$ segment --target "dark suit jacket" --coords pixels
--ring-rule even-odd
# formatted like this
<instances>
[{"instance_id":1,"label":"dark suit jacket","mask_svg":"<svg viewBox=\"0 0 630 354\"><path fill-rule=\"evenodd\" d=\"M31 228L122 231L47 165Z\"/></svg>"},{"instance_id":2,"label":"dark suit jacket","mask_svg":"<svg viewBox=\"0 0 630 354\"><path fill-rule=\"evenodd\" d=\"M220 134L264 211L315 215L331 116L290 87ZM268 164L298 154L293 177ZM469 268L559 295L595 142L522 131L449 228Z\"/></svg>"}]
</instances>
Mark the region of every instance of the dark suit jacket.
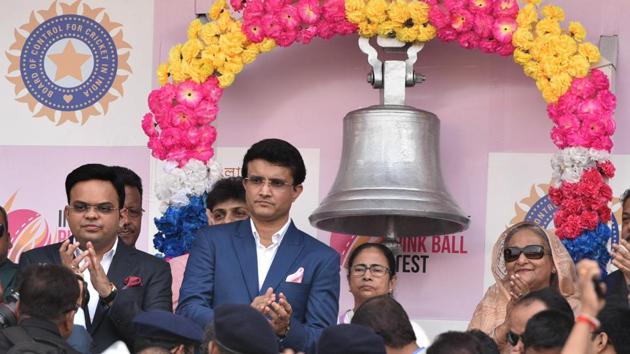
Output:
<instances>
[{"instance_id":1,"label":"dark suit jacket","mask_svg":"<svg viewBox=\"0 0 630 354\"><path fill-rule=\"evenodd\" d=\"M222 304L250 304L256 296L263 294L271 286L276 294L284 293L292 307L292 315L289 332L281 345L310 353L315 353L315 345L323 329L336 323L340 283L339 275L340 261L337 252L314 238L299 230L291 223L278 249L261 290L259 291L256 246L249 219L238 222L202 228L196 236L185 271L177 313L193 319L204 328L213 321L215 307ZM287 282L286 277L297 272L302 268L303 278L301 282Z\"/></svg>"},{"instance_id":2,"label":"dark suit jacket","mask_svg":"<svg viewBox=\"0 0 630 354\"><path fill-rule=\"evenodd\" d=\"M172 295L171 288L172 278L170 268L167 263L151 255L128 246L119 240L114 257L107 273L109 279L118 288L118 293L111 307L107 308L99 301L93 320L89 323L87 328L93 339L93 351L99 353L118 340L123 340L131 350L133 348L134 332L132 320L137 313L151 309L172 310ZM46 263L61 264L59 250L61 243L51 245L35 249L22 254L20 258L20 267L35 263ZM134 276L142 278L142 286L128 288L124 288L124 279L129 276ZM88 308L82 309L88 314Z\"/></svg>"},{"instance_id":3,"label":"dark suit jacket","mask_svg":"<svg viewBox=\"0 0 630 354\"><path fill-rule=\"evenodd\" d=\"M628 285L626 282L623 274L620 270L616 270L608 275L606 279L607 290L606 295L606 307L611 306L624 308L628 308L629 305L628 300Z\"/></svg>"},{"instance_id":4,"label":"dark suit jacket","mask_svg":"<svg viewBox=\"0 0 630 354\"><path fill-rule=\"evenodd\" d=\"M35 318L27 318L19 321L19 327L22 327L26 332L29 337L39 339L44 341L47 343L53 343L61 350L65 350L64 353L69 354L81 354L69 346L61 336L57 327L54 323L46 320ZM2 330L0 333L0 353L5 353L13 346Z\"/></svg>"}]
</instances>

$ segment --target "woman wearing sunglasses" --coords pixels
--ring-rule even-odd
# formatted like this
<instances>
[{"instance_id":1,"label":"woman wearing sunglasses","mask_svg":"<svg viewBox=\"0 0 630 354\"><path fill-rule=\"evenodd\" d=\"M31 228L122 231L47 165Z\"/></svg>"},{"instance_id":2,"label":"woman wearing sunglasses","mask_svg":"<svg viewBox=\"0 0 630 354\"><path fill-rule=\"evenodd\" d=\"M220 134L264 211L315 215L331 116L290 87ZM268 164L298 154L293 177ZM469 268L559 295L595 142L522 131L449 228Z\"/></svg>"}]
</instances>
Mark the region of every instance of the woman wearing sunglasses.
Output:
<instances>
[{"instance_id":1,"label":"woman wearing sunglasses","mask_svg":"<svg viewBox=\"0 0 630 354\"><path fill-rule=\"evenodd\" d=\"M502 350L506 345L509 326L506 320L511 307L516 301L530 292L549 287L559 292L570 303L574 312L579 306L579 297L577 283L577 277L574 264L570 256L558 238L554 235L548 233L535 223L525 221L516 224L504 231L495 244L493 249L492 268L495 284L489 287L481 301L477 306L468 329L476 328L488 333L497 343Z\"/></svg>"},{"instance_id":2,"label":"woman wearing sunglasses","mask_svg":"<svg viewBox=\"0 0 630 354\"><path fill-rule=\"evenodd\" d=\"M374 297L387 294L392 295L397 281L396 272L396 262L393 253L384 245L377 243L364 243L354 249L350 254L348 258L348 277L349 289L354 298L354 308L346 311L339 319L339 323L350 324L354 315L354 309L356 309L367 300ZM429 340L423 329L413 321L410 321L416 338L416 342L419 348L427 348L430 344Z\"/></svg>"}]
</instances>

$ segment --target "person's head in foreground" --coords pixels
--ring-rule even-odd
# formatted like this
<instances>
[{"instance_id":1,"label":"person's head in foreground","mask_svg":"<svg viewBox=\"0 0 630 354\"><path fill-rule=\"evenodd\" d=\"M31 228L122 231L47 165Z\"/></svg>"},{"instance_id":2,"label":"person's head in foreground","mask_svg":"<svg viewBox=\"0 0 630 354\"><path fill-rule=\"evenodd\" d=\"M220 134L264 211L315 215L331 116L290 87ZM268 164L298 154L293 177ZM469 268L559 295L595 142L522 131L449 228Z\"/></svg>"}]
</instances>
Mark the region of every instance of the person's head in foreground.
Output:
<instances>
[{"instance_id":1,"label":"person's head in foreground","mask_svg":"<svg viewBox=\"0 0 630 354\"><path fill-rule=\"evenodd\" d=\"M279 347L277 337L265 317L249 305L241 304L224 304L218 306L215 310L213 323L207 329L201 351L204 354L231 354L235 353L244 354L279 354Z\"/></svg>"},{"instance_id":2,"label":"person's head in foreground","mask_svg":"<svg viewBox=\"0 0 630 354\"><path fill-rule=\"evenodd\" d=\"M317 354L386 354L385 344L382 337L377 334L370 328L366 326L354 324L340 324L326 328L321 335L317 347Z\"/></svg>"},{"instance_id":3,"label":"person's head in foreground","mask_svg":"<svg viewBox=\"0 0 630 354\"><path fill-rule=\"evenodd\" d=\"M76 275L66 267L50 264L36 264L26 267L22 273L18 289L20 296L17 307L17 313L20 322L30 318L45 320L56 325L61 337L66 339L71 335L72 331L75 313L81 305L79 284Z\"/></svg>"},{"instance_id":4,"label":"person's head in foreground","mask_svg":"<svg viewBox=\"0 0 630 354\"><path fill-rule=\"evenodd\" d=\"M559 354L569 336L575 321L573 317L554 310L546 310L536 314L528 321L522 337L525 353L530 354Z\"/></svg>"},{"instance_id":5,"label":"person's head in foreground","mask_svg":"<svg viewBox=\"0 0 630 354\"><path fill-rule=\"evenodd\" d=\"M448 331L439 335L427 350L426 354L478 354L483 353L483 347L479 340L477 340L475 336L467 332Z\"/></svg>"},{"instance_id":6,"label":"person's head in foreground","mask_svg":"<svg viewBox=\"0 0 630 354\"><path fill-rule=\"evenodd\" d=\"M509 331L507 335L508 348L514 353L525 353L524 343L523 345L522 337L525 331L527 323L534 315L545 310L554 310L568 317L573 317L573 312L565 298L552 288L546 288L541 290L535 291L528 294L517 301L514 305L509 316Z\"/></svg>"},{"instance_id":7,"label":"person's head in foreground","mask_svg":"<svg viewBox=\"0 0 630 354\"><path fill-rule=\"evenodd\" d=\"M203 335L203 330L197 323L185 317L161 310L149 310L151 311L142 312L134 317L133 322L135 329L135 333L134 350L137 352L157 347L169 350L171 353L182 354L193 354L201 342Z\"/></svg>"},{"instance_id":8,"label":"person's head in foreground","mask_svg":"<svg viewBox=\"0 0 630 354\"><path fill-rule=\"evenodd\" d=\"M371 328L382 337L385 343L388 353L395 351L399 353L414 353L418 348L415 335L408 316L402 306L394 299L387 294L374 297L367 300L357 309L352 320L352 324L357 324L367 326Z\"/></svg>"},{"instance_id":9,"label":"person's head in foreground","mask_svg":"<svg viewBox=\"0 0 630 354\"><path fill-rule=\"evenodd\" d=\"M245 190L243 184L242 178L238 177L229 177L218 180L213 186L206 199L206 212L209 225L215 225L234 222L248 218L249 216L245 199Z\"/></svg>"}]
</instances>

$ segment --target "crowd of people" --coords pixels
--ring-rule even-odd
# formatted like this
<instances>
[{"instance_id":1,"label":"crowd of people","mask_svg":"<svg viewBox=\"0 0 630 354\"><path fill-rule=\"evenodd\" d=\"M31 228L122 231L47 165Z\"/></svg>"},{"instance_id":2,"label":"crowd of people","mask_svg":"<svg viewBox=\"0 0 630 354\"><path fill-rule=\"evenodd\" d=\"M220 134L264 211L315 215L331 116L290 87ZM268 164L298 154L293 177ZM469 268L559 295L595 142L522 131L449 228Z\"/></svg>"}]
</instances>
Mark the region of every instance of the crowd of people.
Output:
<instances>
[{"instance_id":1,"label":"crowd of people","mask_svg":"<svg viewBox=\"0 0 630 354\"><path fill-rule=\"evenodd\" d=\"M189 254L166 261L134 248L142 226L142 180L126 167L91 164L81 165L67 175L65 186L68 205L63 209L72 235L68 240L22 253L18 266L6 258L11 245L6 211L0 207L0 283L4 292L0 306L0 353L209 353L213 354L342 353L434 354L457 353L630 353L630 310L628 306L628 285L630 281L630 194L623 194L622 240L612 248L613 263L618 269L601 282L599 265L588 259L575 264L558 238L533 222L521 222L506 229L493 248L492 270L495 280L476 308L467 331L451 331L440 334L432 343L423 329L411 320L394 295L397 281L395 258L389 248L377 243L364 243L353 249L347 259L345 277L354 300L352 308L339 312L340 255L322 242L298 229L290 219L290 209L302 192L307 169L298 150L286 141L268 138L252 145L243 158L242 175L217 181L206 197L208 224L197 233Z\"/></svg>"}]
</instances>

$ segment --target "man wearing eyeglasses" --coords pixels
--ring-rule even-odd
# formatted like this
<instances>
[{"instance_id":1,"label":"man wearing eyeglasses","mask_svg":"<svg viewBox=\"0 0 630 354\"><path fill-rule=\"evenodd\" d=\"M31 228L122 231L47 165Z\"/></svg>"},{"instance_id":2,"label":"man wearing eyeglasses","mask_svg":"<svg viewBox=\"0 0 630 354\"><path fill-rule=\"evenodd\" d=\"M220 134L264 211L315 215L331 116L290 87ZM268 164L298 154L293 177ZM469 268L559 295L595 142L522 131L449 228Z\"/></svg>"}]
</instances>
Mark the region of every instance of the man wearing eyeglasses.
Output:
<instances>
[{"instance_id":1,"label":"man wearing eyeglasses","mask_svg":"<svg viewBox=\"0 0 630 354\"><path fill-rule=\"evenodd\" d=\"M135 247L138 238L141 230L143 210L142 205L142 180L135 172L128 168L120 166L112 166L113 170L124 185L125 195L124 207L127 211L127 216L124 220L118 234L121 240L130 247Z\"/></svg>"},{"instance_id":2,"label":"man wearing eyeglasses","mask_svg":"<svg viewBox=\"0 0 630 354\"><path fill-rule=\"evenodd\" d=\"M338 310L339 286L339 256L334 250L296 228L289 217L291 206L301 194L306 173L303 160L298 150L286 141L275 139L266 139L255 144L248 150L243 160L242 171L250 219L206 228L197 237L192 247L180 293L180 302L176 313L189 317L204 327L213 322L215 308L222 304L249 304L264 315L272 327L282 348L291 348L311 354L315 352L315 345L323 329L335 323Z\"/></svg>"},{"instance_id":3,"label":"man wearing eyeglasses","mask_svg":"<svg viewBox=\"0 0 630 354\"><path fill-rule=\"evenodd\" d=\"M98 164L87 164L77 168L68 175L65 183L68 202L64 212L73 236L69 240L29 251L23 254L20 259L20 268L33 263L51 263L63 265L82 275L88 284L89 302L82 308L83 316L75 316L75 325L84 324L93 339L92 352L99 353L118 340L124 341L132 349L134 334L132 319L138 312L153 309L171 310L171 277L170 268L166 262L128 246L118 238L118 232L128 213L124 208L125 194L124 186L111 167Z\"/></svg>"},{"instance_id":4,"label":"man wearing eyeglasses","mask_svg":"<svg viewBox=\"0 0 630 354\"><path fill-rule=\"evenodd\" d=\"M628 308L630 301L629 293L630 283L630 188L623 193L621 198L622 210L622 222L620 230L620 235L619 244L612 244L612 264L619 269L610 273L606 279L607 286L606 299L607 305L613 305L625 308Z\"/></svg>"}]
</instances>

